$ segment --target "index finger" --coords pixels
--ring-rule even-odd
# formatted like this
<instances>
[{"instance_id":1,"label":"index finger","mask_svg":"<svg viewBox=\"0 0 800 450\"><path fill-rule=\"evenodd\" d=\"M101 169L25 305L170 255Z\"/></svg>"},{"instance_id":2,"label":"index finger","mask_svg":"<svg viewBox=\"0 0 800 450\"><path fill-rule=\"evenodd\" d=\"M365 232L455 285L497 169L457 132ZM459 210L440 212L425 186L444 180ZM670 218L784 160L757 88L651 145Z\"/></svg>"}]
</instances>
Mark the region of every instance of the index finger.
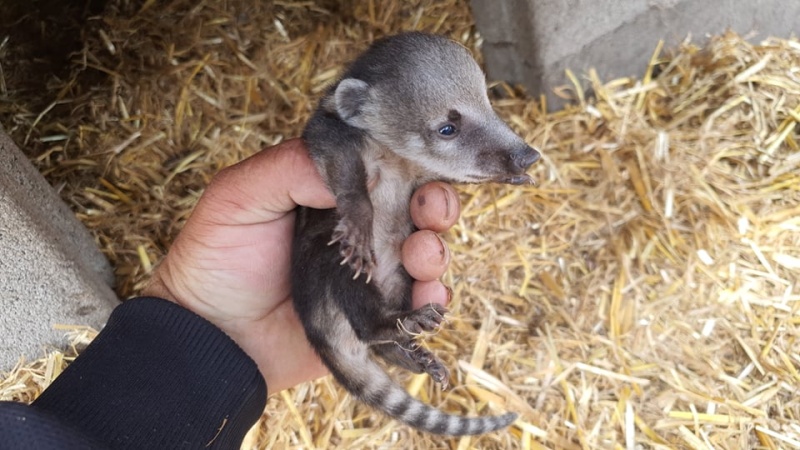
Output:
<instances>
[{"instance_id":1,"label":"index finger","mask_svg":"<svg viewBox=\"0 0 800 450\"><path fill-rule=\"evenodd\" d=\"M460 200L453 186L445 182L435 181L421 186L412 196L410 207L412 219L417 228L431 230L437 232L444 232L453 226L457 221L460 214Z\"/></svg>"}]
</instances>

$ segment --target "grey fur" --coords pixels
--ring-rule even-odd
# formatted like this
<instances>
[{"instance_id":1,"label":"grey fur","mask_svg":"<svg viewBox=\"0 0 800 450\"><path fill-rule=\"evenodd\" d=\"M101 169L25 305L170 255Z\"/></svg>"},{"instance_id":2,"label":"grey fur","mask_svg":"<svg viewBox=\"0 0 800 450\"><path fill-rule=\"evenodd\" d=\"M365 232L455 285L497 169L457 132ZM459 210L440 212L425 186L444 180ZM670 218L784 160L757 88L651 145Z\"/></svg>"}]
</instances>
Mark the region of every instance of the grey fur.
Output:
<instances>
[{"instance_id":1,"label":"grey fur","mask_svg":"<svg viewBox=\"0 0 800 450\"><path fill-rule=\"evenodd\" d=\"M419 331L431 331L438 327L446 310L436 304L415 311L411 309L411 279L402 266L399 253L403 240L415 230L409 216L409 201L414 189L431 180L472 183L491 181L518 184L532 182L525 170L540 157L494 113L488 99L483 72L465 48L443 37L418 33L406 33L377 41L348 68L341 80L327 92L303 133L311 155L336 198L336 210L298 209L292 264L293 298L308 339L338 381L355 397L397 419L422 430L447 435L479 434L503 428L515 420L517 414L475 418L448 415L411 397L372 360L374 356L417 373L426 372L445 387L450 376L446 366L414 339ZM370 179L380 180L370 193L367 186ZM457 131L447 137L450 124ZM364 279L353 281L364 273Z\"/></svg>"}]
</instances>

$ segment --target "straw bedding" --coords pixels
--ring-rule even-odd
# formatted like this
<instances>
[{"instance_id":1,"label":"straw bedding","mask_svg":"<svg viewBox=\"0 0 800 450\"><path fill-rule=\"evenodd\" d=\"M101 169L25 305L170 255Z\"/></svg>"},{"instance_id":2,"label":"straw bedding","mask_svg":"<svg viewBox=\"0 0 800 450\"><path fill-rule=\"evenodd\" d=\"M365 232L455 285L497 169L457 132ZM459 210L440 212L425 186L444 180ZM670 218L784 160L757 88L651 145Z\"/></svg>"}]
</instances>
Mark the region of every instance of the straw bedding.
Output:
<instances>
[{"instance_id":1,"label":"straw bedding","mask_svg":"<svg viewBox=\"0 0 800 450\"><path fill-rule=\"evenodd\" d=\"M522 417L510 430L479 437L452 439L420 435L355 403L328 378L273 395L262 419L247 437L245 448L567 448L788 448L800 446L800 328L798 278L800 268L800 42L774 39L755 45L734 34L724 34L701 48L687 43L675 50L656 49L642 79L601 80L592 72L567 75L591 83L596 99L574 95L574 106L546 115L542 101L504 84L491 85L492 100L500 115L545 155L531 173L540 182L535 187L463 186L461 222L447 236L454 260L444 281L455 289L451 320L429 343L454 371L453 388L443 393L422 376L396 375L415 396L458 414L485 414L516 410ZM450 35L478 53L480 42L465 0L268 2L259 0L136 2L114 0L107 5L55 6L31 12L14 2L0 17L11 34L0 37L0 115L3 125L74 210L116 268L118 293L125 298L136 294L181 227L214 172L264 147L299 134L320 92L344 64L376 37L403 30L417 29ZM72 329L74 348L22 363L0 380L0 398L31 401L93 336L92 330Z\"/></svg>"}]
</instances>

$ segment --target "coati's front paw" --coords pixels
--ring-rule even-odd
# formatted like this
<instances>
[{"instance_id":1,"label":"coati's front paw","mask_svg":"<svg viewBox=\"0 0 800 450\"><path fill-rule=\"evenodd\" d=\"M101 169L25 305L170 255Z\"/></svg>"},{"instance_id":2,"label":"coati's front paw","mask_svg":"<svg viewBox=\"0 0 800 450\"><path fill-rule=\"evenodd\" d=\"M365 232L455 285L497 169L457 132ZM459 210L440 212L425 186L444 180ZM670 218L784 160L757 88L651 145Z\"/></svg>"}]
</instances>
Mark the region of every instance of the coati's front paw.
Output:
<instances>
[{"instance_id":1,"label":"coati's front paw","mask_svg":"<svg viewBox=\"0 0 800 450\"><path fill-rule=\"evenodd\" d=\"M372 236L371 229L357 226L342 219L334 229L331 240L327 245L332 245L338 242L340 246L340 253L343 258L341 265L348 264L355 272L353 279L357 279L362 272L367 275L367 284L371 279L375 264L375 257L372 245Z\"/></svg>"},{"instance_id":2,"label":"coati's front paw","mask_svg":"<svg viewBox=\"0 0 800 450\"><path fill-rule=\"evenodd\" d=\"M445 307L436 303L432 303L421 308L409 312L399 320L399 325L401 329L411 334L416 335L425 331L430 332L435 330L442 322L447 311Z\"/></svg>"}]
</instances>

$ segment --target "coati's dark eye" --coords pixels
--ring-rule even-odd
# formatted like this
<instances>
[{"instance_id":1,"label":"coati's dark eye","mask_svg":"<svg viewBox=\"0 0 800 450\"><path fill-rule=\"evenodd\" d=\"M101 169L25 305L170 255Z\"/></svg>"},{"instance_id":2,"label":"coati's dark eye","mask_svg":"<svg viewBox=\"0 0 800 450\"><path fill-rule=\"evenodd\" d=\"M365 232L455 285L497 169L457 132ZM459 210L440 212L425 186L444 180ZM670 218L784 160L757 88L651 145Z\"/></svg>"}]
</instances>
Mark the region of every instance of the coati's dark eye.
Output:
<instances>
[{"instance_id":1,"label":"coati's dark eye","mask_svg":"<svg viewBox=\"0 0 800 450\"><path fill-rule=\"evenodd\" d=\"M438 131L441 136L446 137L453 137L457 132L457 130L455 126L451 124L448 124L441 126Z\"/></svg>"}]
</instances>

